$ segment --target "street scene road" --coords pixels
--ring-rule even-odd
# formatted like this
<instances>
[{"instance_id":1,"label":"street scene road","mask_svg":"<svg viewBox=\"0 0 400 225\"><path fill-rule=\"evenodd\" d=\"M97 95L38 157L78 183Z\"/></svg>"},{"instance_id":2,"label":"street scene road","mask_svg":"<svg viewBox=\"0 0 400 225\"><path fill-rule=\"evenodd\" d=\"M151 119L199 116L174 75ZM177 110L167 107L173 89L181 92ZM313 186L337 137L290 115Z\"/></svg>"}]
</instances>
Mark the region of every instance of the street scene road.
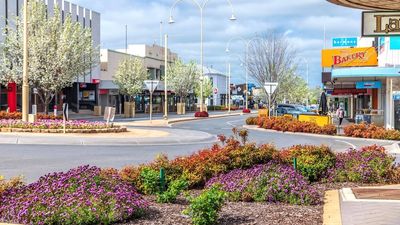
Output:
<instances>
[{"instance_id":1,"label":"street scene road","mask_svg":"<svg viewBox=\"0 0 400 225\"><path fill-rule=\"evenodd\" d=\"M121 168L127 165L136 165L148 162L152 160L160 154L165 154L172 158L179 156L188 155L204 148L207 148L216 143L216 135L223 134L227 136L232 135L232 127L242 128L248 116L233 116L217 119L205 119L173 124L170 128L144 128L150 131L154 130L170 132L172 137L176 132L181 136L181 142L174 141L173 137L155 138L150 138L142 143L133 143L128 140L124 140L123 145L118 145L121 140L115 139L116 144L112 144L112 139L105 142L98 139L98 144L92 141L90 145L85 145L77 144L73 145L63 144L54 144L58 142L66 142L62 136L52 136L53 144L45 145L38 143L29 145L21 144L6 144L0 145L0 171L7 177L15 176L23 174L28 181L33 181L45 174L56 171L64 171L82 165L95 165L101 167L106 167ZM377 143L376 141L372 141L348 139L341 139L329 136L325 137L306 136L299 134L289 134L250 130L249 141L259 144L272 143L279 148L283 148L301 144L314 145L327 145L336 151L341 152L356 147L356 148ZM213 138L198 142L194 141L190 134L195 131L199 131L210 134ZM380 145L390 145L392 142L379 142Z\"/></svg>"}]
</instances>

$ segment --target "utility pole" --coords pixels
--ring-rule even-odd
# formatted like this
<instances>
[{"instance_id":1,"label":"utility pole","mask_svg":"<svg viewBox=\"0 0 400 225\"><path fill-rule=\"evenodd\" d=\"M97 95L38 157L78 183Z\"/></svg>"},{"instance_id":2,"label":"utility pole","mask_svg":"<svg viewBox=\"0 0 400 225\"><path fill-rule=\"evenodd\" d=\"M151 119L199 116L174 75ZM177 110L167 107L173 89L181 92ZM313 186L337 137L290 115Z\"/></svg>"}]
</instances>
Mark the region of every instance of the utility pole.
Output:
<instances>
[{"instance_id":1,"label":"utility pole","mask_svg":"<svg viewBox=\"0 0 400 225\"><path fill-rule=\"evenodd\" d=\"M23 43L23 76L22 97L22 121L27 122L28 122L29 112L29 98L30 92L29 87L28 60L28 7L28 0L24 0L24 17L23 22L24 26Z\"/></svg>"}]
</instances>

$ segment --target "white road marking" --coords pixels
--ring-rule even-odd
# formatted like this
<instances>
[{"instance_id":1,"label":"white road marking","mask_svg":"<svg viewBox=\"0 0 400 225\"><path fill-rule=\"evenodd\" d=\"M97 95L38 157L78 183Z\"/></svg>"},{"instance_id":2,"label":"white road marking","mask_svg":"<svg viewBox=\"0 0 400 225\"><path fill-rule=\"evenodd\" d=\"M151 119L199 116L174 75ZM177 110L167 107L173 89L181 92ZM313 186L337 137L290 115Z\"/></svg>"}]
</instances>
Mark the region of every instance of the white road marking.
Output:
<instances>
[{"instance_id":1,"label":"white road marking","mask_svg":"<svg viewBox=\"0 0 400 225\"><path fill-rule=\"evenodd\" d=\"M243 122L243 119L240 120L229 121L225 123L229 124L227 125L234 127L238 127L232 123L239 122Z\"/></svg>"},{"instance_id":2,"label":"white road marking","mask_svg":"<svg viewBox=\"0 0 400 225\"><path fill-rule=\"evenodd\" d=\"M353 144L349 142L340 140L334 140L337 142L346 143L344 144L350 145L353 149L357 149L357 147Z\"/></svg>"}]
</instances>

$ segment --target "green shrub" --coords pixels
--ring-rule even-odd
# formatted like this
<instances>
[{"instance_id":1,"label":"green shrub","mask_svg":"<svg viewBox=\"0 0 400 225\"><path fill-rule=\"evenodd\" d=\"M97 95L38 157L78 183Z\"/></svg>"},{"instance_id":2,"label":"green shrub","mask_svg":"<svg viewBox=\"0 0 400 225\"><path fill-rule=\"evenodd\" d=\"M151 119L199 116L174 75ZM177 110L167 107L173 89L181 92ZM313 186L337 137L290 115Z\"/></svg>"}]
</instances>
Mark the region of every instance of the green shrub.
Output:
<instances>
[{"instance_id":1,"label":"green shrub","mask_svg":"<svg viewBox=\"0 0 400 225\"><path fill-rule=\"evenodd\" d=\"M298 169L302 174L305 177L311 182L318 181L325 177L329 169L335 165L336 156L329 147L325 146L299 145L284 150L280 152L280 158L284 163L290 164L293 162L293 158L297 158L297 163Z\"/></svg>"},{"instance_id":2,"label":"green shrub","mask_svg":"<svg viewBox=\"0 0 400 225\"><path fill-rule=\"evenodd\" d=\"M192 220L192 225L209 225L216 224L218 218L218 214L224 203L226 194L224 191L222 191L220 186L213 186L208 190L204 191L201 195L195 198L189 197L190 204L189 208L184 211L183 213L190 216Z\"/></svg>"},{"instance_id":3,"label":"green shrub","mask_svg":"<svg viewBox=\"0 0 400 225\"><path fill-rule=\"evenodd\" d=\"M140 175L141 183L141 190L142 190L144 194L149 195L158 193L160 188L160 180L159 173L155 170L150 169L148 168L144 168L141 173Z\"/></svg>"},{"instance_id":4,"label":"green shrub","mask_svg":"<svg viewBox=\"0 0 400 225\"><path fill-rule=\"evenodd\" d=\"M162 203L171 203L175 202L177 198L181 192L187 189L189 185L189 184L187 180L182 178L171 182L168 188L165 192L157 194L157 202Z\"/></svg>"}]
</instances>

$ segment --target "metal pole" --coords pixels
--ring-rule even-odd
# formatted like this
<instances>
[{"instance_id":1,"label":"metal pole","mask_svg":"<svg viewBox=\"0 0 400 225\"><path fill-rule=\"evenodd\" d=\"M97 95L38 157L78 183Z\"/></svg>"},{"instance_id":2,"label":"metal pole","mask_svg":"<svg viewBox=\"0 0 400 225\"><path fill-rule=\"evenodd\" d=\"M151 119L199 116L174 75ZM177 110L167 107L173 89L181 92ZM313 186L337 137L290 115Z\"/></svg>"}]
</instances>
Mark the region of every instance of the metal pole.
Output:
<instances>
[{"instance_id":1,"label":"metal pole","mask_svg":"<svg viewBox=\"0 0 400 225\"><path fill-rule=\"evenodd\" d=\"M200 93L201 91L200 98L200 103L201 101L200 107L200 111L203 112L203 90L204 72L204 48L203 37L204 39L203 32L203 25L204 21L203 16L203 8L200 7L201 21L201 56L201 74Z\"/></svg>"},{"instance_id":2,"label":"metal pole","mask_svg":"<svg viewBox=\"0 0 400 225\"><path fill-rule=\"evenodd\" d=\"M150 93L150 122L152 122L152 97L153 93L151 91Z\"/></svg>"},{"instance_id":3,"label":"metal pole","mask_svg":"<svg viewBox=\"0 0 400 225\"><path fill-rule=\"evenodd\" d=\"M228 84L229 88L228 89L228 105L229 103L228 110L229 114L231 111L231 90L230 86L231 82L231 65L229 62L228 67L228 75L229 79L227 80L229 80Z\"/></svg>"},{"instance_id":4,"label":"metal pole","mask_svg":"<svg viewBox=\"0 0 400 225\"><path fill-rule=\"evenodd\" d=\"M248 110L248 64L247 66L248 60L248 55L250 43L250 40L247 44L246 49L246 60L245 65L246 69L245 67L246 73L246 89L245 87L246 91L246 110Z\"/></svg>"},{"instance_id":5,"label":"metal pole","mask_svg":"<svg viewBox=\"0 0 400 225\"><path fill-rule=\"evenodd\" d=\"M28 121L29 107L29 96L30 92L29 87L29 83L28 62L28 12L28 0L24 0L24 20L23 18L24 25L24 30L23 45L24 43L23 50L23 77L22 98L22 121L26 122Z\"/></svg>"},{"instance_id":6,"label":"metal pole","mask_svg":"<svg viewBox=\"0 0 400 225\"><path fill-rule=\"evenodd\" d=\"M228 77L226 77L226 88L225 103L225 108L229 107L228 106ZM228 70L228 59L227 62L227 66L226 70ZM227 73L229 72L227 71L226 71Z\"/></svg>"},{"instance_id":7,"label":"metal pole","mask_svg":"<svg viewBox=\"0 0 400 225\"><path fill-rule=\"evenodd\" d=\"M271 118L271 95L272 94L268 94L269 100L268 106L269 104L268 114L269 116L267 117ZM269 92L271 93L273 91Z\"/></svg>"},{"instance_id":8,"label":"metal pole","mask_svg":"<svg viewBox=\"0 0 400 225\"><path fill-rule=\"evenodd\" d=\"M125 25L125 52L127 55L128 51L128 25Z\"/></svg>"},{"instance_id":9,"label":"metal pole","mask_svg":"<svg viewBox=\"0 0 400 225\"><path fill-rule=\"evenodd\" d=\"M165 48L164 46L165 54L165 70L164 85L165 93L164 114L164 119L168 120L168 95L167 84L168 75L167 77L168 69L168 36L166 33L165 38Z\"/></svg>"},{"instance_id":10,"label":"metal pole","mask_svg":"<svg viewBox=\"0 0 400 225\"><path fill-rule=\"evenodd\" d=\"M163 45L162 40L163 42L162 35L163 27L163 23L164 22L160 21L160 45L161 47Z\"/></svg>"}]
</instances>

